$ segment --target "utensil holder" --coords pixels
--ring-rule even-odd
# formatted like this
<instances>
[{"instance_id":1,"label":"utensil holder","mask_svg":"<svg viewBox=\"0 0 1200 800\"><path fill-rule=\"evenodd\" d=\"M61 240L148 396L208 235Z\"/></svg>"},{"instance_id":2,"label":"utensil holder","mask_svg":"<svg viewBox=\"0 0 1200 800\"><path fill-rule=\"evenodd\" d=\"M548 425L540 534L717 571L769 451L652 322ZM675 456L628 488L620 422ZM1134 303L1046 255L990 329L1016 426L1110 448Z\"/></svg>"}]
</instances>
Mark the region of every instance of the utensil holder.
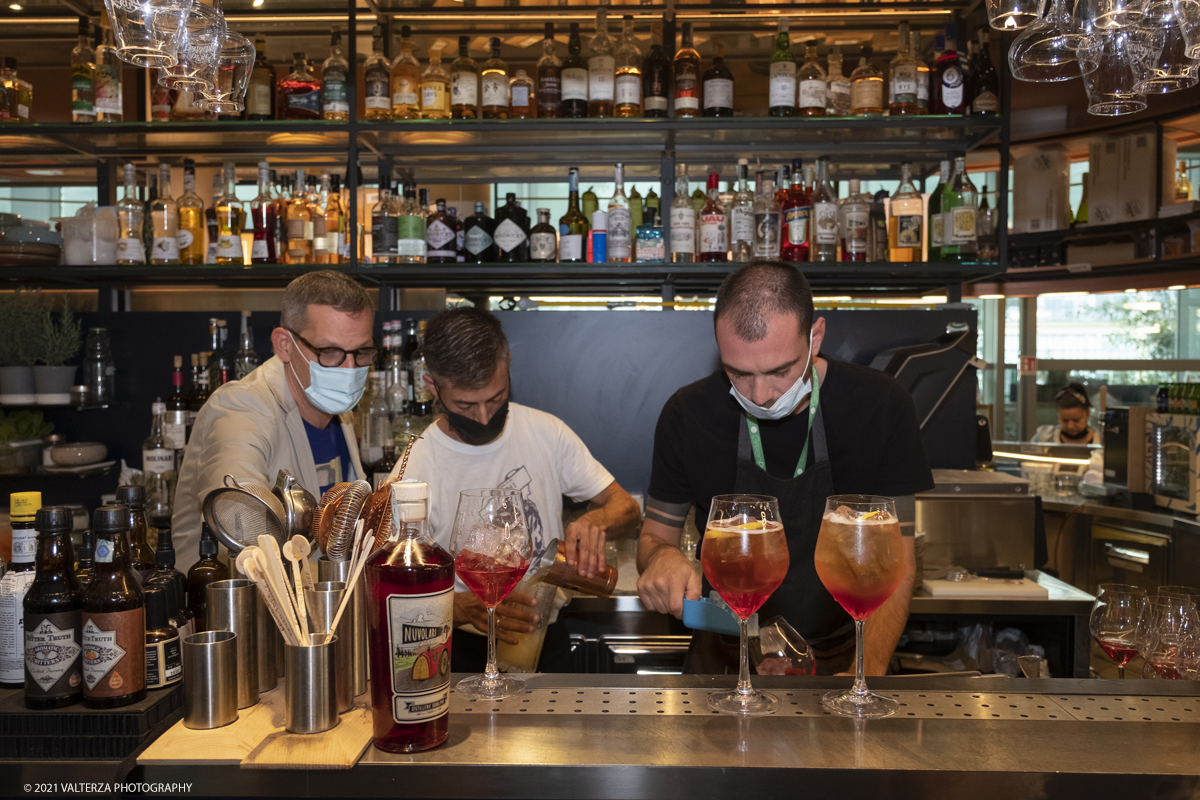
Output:
<instances>
[{"instance_id":1,"label":"utensil holder","mask_svg":"<svg viewBox=\"0 0 1200 800\"><path fill-rule=\"evenodd\" d=\"M238 687L237 634L229 631L209 631L186 636L182 644L182 659L184 671L184 726L191 729L210 729L224 726L238 720Z\"/></svg>"},{"instance_id":2,"label":"utensil holder","mask_svg":"<svg viewBox=\"0 0 1200 800\"><path fill-rule=\"evenodd\" d=\"M342 635L351 625L348 612L340 619L336 630L329 630L344 595L346 583L338 581L322 581L305 590L305 603L313 631L325 631L335 635L334 664L337 710L341 714L353 707L353 656L350 637Z\"/></svg>"},{"instance_id":3,"label":"utensil holder","mask_svg":"<svg viewBox=\"0 0 1200 800\"><path fill-rule=\"evenodd\" d=\"M365 592L361 589L354 591L349 605L339 626L350 638L349 646L353 656L353 696L357 697L367 691L368 669ZM351 590L349 583L351 561L331 561L323 557L318 562L318 581L336 581L347 583L346 590ZM345 625L347 617L351 622L350 626ZM360 581L365 579L360 575Z\"/></svg>"},{"instance_id":4,"label":"utensil holder","mask_svg":"<svg viewBox=\"0 0 1200 800\"><path fill-rule=\"evenodd\" d=\"M254 583L247 579L230 579L209 584L207 588L207 627L209 631L229 631L237 634L237 687L238 709L250 707L259 702L258 641L256 621L257 614L256 607L259 593Z\"/></svg>"},{"instance_id":5,"label":"utensil holder","mask_svg":"<svg viewBox=\"0 0 1200 800\"><path fill-rule=\"evenodd\" d=\"M288 732L298 734L318 733L335 727L339 721L336 704L334 649L337 637L329 634L312 635L313 644L309 646L293 646L285 643L285 727Z\"/></svg>"}]
</instances>

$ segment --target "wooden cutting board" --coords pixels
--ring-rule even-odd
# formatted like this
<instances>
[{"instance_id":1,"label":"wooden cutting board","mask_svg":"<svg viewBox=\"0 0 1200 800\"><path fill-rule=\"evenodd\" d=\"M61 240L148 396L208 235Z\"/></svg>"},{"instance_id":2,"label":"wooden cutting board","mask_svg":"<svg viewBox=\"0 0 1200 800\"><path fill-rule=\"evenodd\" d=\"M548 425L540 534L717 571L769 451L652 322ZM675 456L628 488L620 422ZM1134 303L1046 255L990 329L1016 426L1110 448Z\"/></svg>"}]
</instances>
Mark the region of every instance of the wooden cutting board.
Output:
<instances>
[{"instance_id":1,"label":"wooden cutting board","mask_svg":"<svg viewBox=\"0 0 1200 800\"><path fill-rule=\"evenodd\" d=\"M340 716L339 724L329 731L308 735L289 734L284 727L283 682L277 688L262 694L257 705L240 711L238 720L224 727L210 730L192 730L178 722L139 756L138 763L143 765L234 764L250 769L350 769L371 743L372 727L369 691L357 698L354 707Z\"/></svg>"}]
</instances>

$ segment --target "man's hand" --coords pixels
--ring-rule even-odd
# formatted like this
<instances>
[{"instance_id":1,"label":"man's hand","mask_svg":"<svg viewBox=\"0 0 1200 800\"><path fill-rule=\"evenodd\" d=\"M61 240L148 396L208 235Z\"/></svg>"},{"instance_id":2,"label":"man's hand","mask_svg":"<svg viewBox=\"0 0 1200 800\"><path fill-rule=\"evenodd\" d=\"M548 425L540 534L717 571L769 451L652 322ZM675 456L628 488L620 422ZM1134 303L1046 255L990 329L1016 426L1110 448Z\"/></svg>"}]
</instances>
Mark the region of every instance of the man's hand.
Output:
<instances>
[{"instance_id":1,"label":"man's hand","mask_svg":"<svg viewBox=\"0 0 1200 800\"><path fill-rule=\"evenodd\" d=\"M691 564L676 547L664 544L653 553L639 577L637 585L639 597L646 606L661 613L668 613L682 619L682 599L699 600L701 595L702 583ZM643 531L643 542L648 536Z\"/></svg>"},{"instance_id":2,"label":"man's hand","mask_svg":"<svg viewBox=\"0 0 1200 800\"><path fill-rule=\"evenodd\" d=\"M565 558L568 565L577 566L579 575L593 578L600 567L605 564L606 530L587 514L569 525L565 532L564 551Z\"/></svg>"},{"instance_id":3,"label":"man's hand","mask_svg":"<svg viewBox=\"0 0 1200 800\"><path fill-rule=\"evenodd\" d=\"M536 601L528 595L514 591L496 608L496 639L512 645L519 643L514 633L531 633L540 616L528 608L536 605ZM479 631L486 633L488 629L488 618L486 606L471 592L455 592L454 597L454 624L470 623Z\"/></svg>"}]
</instances>

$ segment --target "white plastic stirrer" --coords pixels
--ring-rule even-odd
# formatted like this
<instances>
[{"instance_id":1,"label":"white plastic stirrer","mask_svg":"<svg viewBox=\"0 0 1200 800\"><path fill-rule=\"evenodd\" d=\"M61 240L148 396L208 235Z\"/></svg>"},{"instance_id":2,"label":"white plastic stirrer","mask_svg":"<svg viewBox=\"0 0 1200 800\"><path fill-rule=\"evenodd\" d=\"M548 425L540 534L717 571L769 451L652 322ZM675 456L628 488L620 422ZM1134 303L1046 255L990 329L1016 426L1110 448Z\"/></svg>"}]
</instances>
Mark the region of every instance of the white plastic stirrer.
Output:
<instances>
[{"instance_id":1,"label":"white plastic stirrer","mask_svg":"<svg viewBox=\"0 0 1200 800\"><path fill-rule=\"evenodd\" d=\"M309 623L304 595L304 589L301 574L299 559L294 550L292 540L284 541L282 550L283 554L290 562L293 580L293 588L298 618L301 627L307 635L309 631Z\"/></svg>"},{"instance_id":2,"label":"white plastic stirrer","mask_svg":"<svg viewBox=\"0 0 1200 800\"><path fill-rule=\"evenodd\" d=\"M330 631L336 630L337 625L349 603L362 571L369 556L374 542L374 531L368 531L365 536L361 536L361 522L352 556L354 560L346 589L336 614L330 627Z\"/></svg>"}]
</instances>

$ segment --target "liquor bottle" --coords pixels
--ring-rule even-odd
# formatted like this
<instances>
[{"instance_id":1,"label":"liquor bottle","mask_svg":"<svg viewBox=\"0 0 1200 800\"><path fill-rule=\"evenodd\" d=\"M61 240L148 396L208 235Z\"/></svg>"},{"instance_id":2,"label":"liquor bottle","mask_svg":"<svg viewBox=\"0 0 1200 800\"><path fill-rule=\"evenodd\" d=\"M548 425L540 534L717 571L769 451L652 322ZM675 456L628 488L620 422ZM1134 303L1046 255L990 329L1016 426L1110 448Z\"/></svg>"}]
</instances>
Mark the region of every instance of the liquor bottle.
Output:
<instances>
[{"instance_id":1,"label":"liquor bottle","mask_svg":"<svg viewBox=\"0 0 1200 800\"><path fill-rule=\"evenodd\" d=\"M430 537L427 526L429 486L424 482L404 481L392 485L393 532L387 543L369 558L365 569L374 744L384 752L405 753L429 749L446 741L449 721L450 650L453 621L454 574L452 557ZM394 666L396 652L429 668L397 671Z\"/></svg>"},{"instance_id":2,"label":"liquor bottle","mask_svg":"<svg viewBox=\"0 0 1200 800\"><path fill-rule=\"evenodd\" d=\"M163 163L159 165L159 187L158 196L150 205L150 220L152 229L151 264L179 264L180 260L178 235L179 231L179 215L176 201L171 197L170 176L171 169L169 164Z\"/></svg>"},{"instance_id":3,"label":"liquor bottle","mask_svg":"<svg viewBox=\"0 0 1200 800\"><path fill-rule=\"evenodd\" d=\"M632 263L632 240L633 232L629 201L624 191L623 164L618 162L615 166L614 185L614 193L608 203L606 215L607 223L607 263Z\"/></svg>"},{"instance_id":4,"label":"liquor bottle","mask_svg":"<svg viewBox=\"0 0 1200 800\"><path fill-rule=\"evenodd\" d=\"M172 374L172 391L165 401L166 417L164 421L164 435L175 453L175 470L181 464L190 429L189 408L189 399L183 390L183 359L181 355L174 355L173 360L174 368Z\"/></svg>"},{"instance_id":5,"label":"liquor bottle","mask_svg":"<svg viewBox=\"0 0 1200 800\"><path fill-rule=\"evenodd\" d=\"M557 233L550 223L550 209L546 208L537 208L538 222L530 231L530 262L555 263L558 259Z\"/></svg>"},{"instance_id":6,"label":"liquor bottle","mask_svg":"<svg viewBox=\"0 0 1200 800\"><path fill-rule=\"evenodd\" d=\"M794 159L791 172L792 176L792 186L788 188L782 204L783 232L780 258L785 261L800 262L809 261L810 243L810 229L812 206L811 191L805 186L800 158Z\"/></svg>"},{"instance_id":7,"label":"liquor bottle","mask_svg":"<svg viewBox=\"0 0 1200 800\"><path fill-rule=\"evenodd\" d=\"M22 492L10 494L10 515L12 531L12 553L7 569L0 579L0 688L23 689L25 678L24 630L23 600L35 576L35 564L37 548L36 516L42 502L40 492Z\"/></svg>"},{"instance_id":8,"label":"liquor bottle","mask_svg":"<svg viewBox=\"0 0 1200 800\"><path fill-rule=\"evenodd\" d=\"M984 27L979 32L980 47L978 68L973 76L972 87L971 114L975 116L996 116L999 112L999 77L990 57L989 33Z\"/></svg>"},{"instance_id":9,"label":"liquor bottle","mask_svg":"<svg viewBox=\"0 0 1200 800\"><path fill-rule=\"evenodd\" d=\"M266 41L265 35L260 33L255 37L255 59L249 80L245 101L246 119L250 121L259 121L275 119L274 99L277 77L275 69L266 57L265 51Z\"/></svg>"},{"instance_id":10,"label":"liquor bottle","mask_svg":"<svg viewBox=\"0 0 1200 800\"><path fill-rule=\"evenodd\" d=\"M113 708L138 702L145 697L144 602L142 589L130 568L129 511L124 505L102 505L94 513L92 527L97 537L94 573L84 593L82 614L83 678L83 705L93 708Z\"/></svg>"},{"instance_id":11,"label":"liquor bottle","mask_svg":"<svg viewBox=\"0 0 1200 800\"><path fill-rule=\"evenodd\" d=\"M687 263L696 261L696 211L688 192L688 176L686 164L676 164L675 194L670 207L669 227L671 258L671 263Z\"/></svg>"},{"instance_id":12,"label":"liquor bottle","mask_svg":"<svg viewBox=\"0 0 1200 800\"><path fill-rule=\"evenodd\" d=\"M173 486L175 475L175 450L172 442L165 437L165 424L166 406L160 399L152 404L153 423L150 435L143 443L142 452L143 471L147 479L146 494L147 514L156 521L166 520L168 525L171 518Z\"/></svg>"},{"instance_id":13,"label":"liquor bottle","mask_svg":"<svg viewBox=\"0 0 1200 800\"><path fill-rule=\"evenodd\" d=\"M581 43L578 23L571 23L568 45L568 57L564 60L561 73L562 116L566 118L586 118L588 114L588 84L589 78L588 63L581 55Z\"/></svg>"},{"instance_id":14,"label":"liquor bottle","mask_svg":"<svg viewBox=\"0 0 1200 800\"><path fill-rule=\"evenodd\" d=\"M578 168L571 167L569 171L569 182L568 211L559 219L559 262L564 263L579 263L585 260L584 244L588 237L589 224L587 219L580 209L579 184Z\"/></svg>"},{"instance_id":15,"label":"liquor bottle","mask_svg":"<svg viewBox=\"0 0 1200 800\"><path fill-rule=\"evenodd\" d=\"M172 616L179 615L180 622L180 632L185 636L193 632L192 623L193 615L186 603L186 577L175 568L176 555L170 528L160 529L154 555L154 567L152 573L144 582L143 586L162 585L170 584L175 591L169 609Z\"/></svg>"},{"instance_id":16,"label":"liquor bottle","mask_svg":"<svg viewBox=\"0 0 1200 800\"><path fill-rule=\"evenodd\" d=\"M908 161L901 164L902 174L900 183L889 204L889 262L915 262L921 260L922 250L922 232L924 224L922 195L913 184L911 176L911 166Z\"/></svg>"},{"instance_id":17,"label":"liquor bottle","mask_svg":"<svg viewBox=\"0 0 1200 800\"><path fill-rule=\"evenodd\" d=\"M1174 187L1174 198L1175 202L1186 202L1191 200L1192 192L1192 184L1188 176L1186 162L1180 160L1178 164Z\"/></svg>"},{"instance_id":18,"label":"liquor bottle","mask_svg":"<svg viewBox=\"0 0 1200 800\"><path fill-rule=\"evenodd\" d=\"M769 70L769 116L793 116L796 112L797 86L797 67L795 59L790 49L789 24L787 17L780 17L778 25L776 48L771 58Z\"/></svg>"},{"instance_id":19,"label":"liquor bottle","mask_svg":"<svg viewBox=\"0 0 1200 800\"><path fill-rule=\"evenodd\" d=\"M391 75L391 66L384 52L383 27L377 24L372 31L373 40L371 53L364 64L364 72L365 120L384 120L391 119L391 110L392 106L390 89Z\"/></svg>"},{"instance_id":20,"label":"liquor bottle","mask_svg":"<svg viewBox=\"0 0 1200 800\"><path fill-rule=\"evenodd\" d=\"M929 197L927 210L928 220L928 249L927 260L932 261L937 261L941 259L941 249L945 243L944 236L944 220L942 212L942 196L946 186L950 179L950 164L949 160L942 160L938 183Z\"/></svg>"},{"instance_id":21,"label":"liquor bottle","mask_svg":"<svg viewBox=\"0 0 1200 800\"><path fill-rule=\"evenodd\" d=\"M858 67L851 73L851 115L871 117L882 115L883 105L883 73L872 65L871 60L873 51L870 45L865 45L862 49Z\"/></svg>"},{"instance_id":22,"label":"liquor bottle","mask_svg":"<svg viewBox=\"0 0 1200 800\"><path fill-rule=\"evenodd\" d=\"M205 351L192 355L193 369L192 390L189 395L189 424L193 427L198 414L211 395L209 378L208 355Z\"/></svg>"},{"instance_id":23,"label":"liquor bottle","mask_svg":"<svg viewBox=\"0 0 1200 800\"><path fill-rule=\"evenodd\" d=\"M631 220L631 230L635 231L642 224L644 211L643 204L643 199L635 186L628 195L629 201Z\"/></svg>"},{"instance_id":24,"label":"liquor bottle","mask_svg":"<svg viewBox=\"0 0 1200 800\"><path fill-rule=\"evenodd\" d=\"M305 52L295 52L292 71L280 81L279 90L280 112L283 119L313 120L322 119L321 98L321 84L309 70Z\"/></svg>"},{"instance_id":25,"label":"liquor bottle","mask_svg":"<svg viewBox=\"0 0 1200 800\"><path fill-rule=\"evenodd\" d=\"M964 74L956 48L955 28L952 24L947 26L945 38L945 50L932 67L932 79L931 114L962 114L968 100L966 91Z\"/></svg>"},{"instance_id":26,"label":"liquor bottle","mask_svg":"<svg viewBox=\"0 0 1200 800\"><path fill-rule=\"evenodd\" d=\"M909 51L915 61L917 70L917 106L919 115L925 115L929 113L930 99L930 69L921 53L920 42L920 32L915 30L910 32Z\"/></svg>"},{"instance_id":27,"label":"liquor bottle","mask_svg":"<svg viewBox=\"0 0 1200 800\"><path fill-rule=\"evenodd\" d=\"M234 366L235 379L240 380L259 366L259 358L254 346L253 330L250 324L251 311L243 310L241 314L241 325L239 339L239 349L235 355Z\"/></svg>"},{"instance_id":28,"label":"liquor bottle","mask_svg":"<svg viewBox=\"0 0 1200 800\"><path fill-rule=\"evenodd\" d=\"M810 250L810 257L812 261L828 262L837 261L838 237L838 213L837 198L829 183L828 160L825 156L817 159L817 174L811 197L812 243Z\"/></svg>"},{"instance_id":29,"label":"liquor bottle","mask_svg":"<svg viewBox=\"0 0 1200 800\"><path fill-rule=\"evenodd\" d=\"M692 23L686 21L682 26L682 38L680 48L675 55L673 63L674 113L675 118L700 116L700 56L693 46Z\"/></svg>"},{"instance_id":30,"label":"liquor bottle","mask_svg":"<svg viewBox=\"0 0 1200 800\"><path fill-rule=\"evenodd\" d=\"M977 260L977 218L978 194L965 169L965 159L960 156L955 158L952 179L943 191L942 202L944 244L941 251L941 261L964 262Z\"/></svg>"},{"instance_id":31,"label":"liquor bottle","mask_svg":"<svg viewBox=\"0 0 1200 800\"><path fill-rule=\"evenodd\" d=\"M707 201L701 210L699 223L700 243L698 262L727 262L728 243L726 237L727 216L718 199L719 191L719 173L709 173L707 183Z\"/></svg>"},{"instance_id":32,"label":"liquor bottle","mask_svg":"<svg viewBox=\"0 0 1200 800\"><path fill-rule=\"evenodd\" d=\"M442 64L441 49L430 49L429 54L429 64L422 74L420 86L421 90L421 119L449 119L451 115L450 106L449 76Z\"/></svg>"},{"instance_id":33,"label":"liquor bottle","mask_svg":"<svg viewBox=\"0 0 1200 800\"><path fill-rule=\"evenodd\" d=\"M622 20L622 35L615 52L616 67L615 88L616 104L615 115L619 117L642 117L642 55L635 36L632 15L625 15Z\"/></svg>"},{"instance_id":34,"label":"liquor bottle","mask_svg":"<svg viewBox=\"0 0 1200 800\"><path fill-rule=\"evenodd\" d=\"M410 26L404 25L401 29L400 53L391 64L390 75L391 118L395 120L411 120L421 118L420 88L421 84L421 70L419 62L413 54Z\"/></svg>"},{"instance_id":35,"label":"liquor bottle","mask_svg":"<svg viewBox=\"0 0 1200 800\"><path fill-rule=\"evenodd\" d=\"M179 220L177 238L178 236L179 263L190 265L204 264L204 208L202 200L195 191L195 167L192 159L185 159L183 170L183 193L177 202Z\"/></svg>"},{"instance_id":36,"label":"liquor bottle","mask_svg":"<svg viewBox=\"0 0 1200 800\"><path fill-rule=\"evenodd\" d=\"M918 114L919 110L917 103L917 62L909 51L910 41L908 22L901 22L899 28L897 53L890 65L891 70L888 95L889 99L889 116L906 116Z\"/></svg>"},{"instance_id":37,"label":"liquor bottle","mask_svg":"<svg viewBox=\"0 0 1200 800\"><path fill-rule=\"evenodd\" d=\"M199 544L199 560L190 567L186 579L187 601L188 607L194 616L193 623L196 632L206 631L207 586L212 583L229 578L229 568L217 558L219 549L216 537L206 523L202 523L202 529Z\"/></svg>"},{"instance_id":38,"label":"liquor bottle","mask_svg":"<svg viewBox=\"0 0 1200 800\"><path fill-rule=\"evenodd\" d=\"M849 195L839 203L838 218L842 256L841 260L847 262L866 262L869 256L870 197L861 193L860 179L849 179Z\"/></svg>"},{"instance_id":39,"label":"liquor bottle","mask_svg":"<svg viewBox=\"0 0 1200 800\"><path fill-rule=\"evenodd\" d=\"M224 169L214 171L211 195L212 199L210 207L204 211L208 243L204 263L209 264L216 264L216 253L219 237L219 228L217 222L217 204L224 191Z\"/></svg>"},{"instance_id":40,"label":"liquor bottle","mask_svg":"<svg viewBox=\"0 0 1200 800\"><path fill-rule=\"evenodd\" d=\"M251 216L253 228L253 237L251 255L251 264L277 264L275 245L276 224L274 203L270 194L269 181L270 168L268 162L263 161L258 164L258 194L251 203Z\"/></svg>"},{"instance_id":41,"label":"liquor bottle","mask_svg":"<svg viewBox=\"0 0 1200 800\"><path fill-rule=\"evenodd\" d=\"M80 583L82 589L86 589L94 571L95 543L95 532L86 528L82 533L80 546L78 552L78 563L74 574Z\"/></svg>"},{"instance_id":42,"label":"liquor bottle","mask_svg":"<svg viewBox=\"0 0 1200 800\"><path fill-rule=\"evenodd\" d=\"M492 263L496 257L496 249L493 236L494 232L494 222L486 213L485 203L477 201L474 208L474 214L466 219L464 223L464 239L465 261L469 263Z\"/></svg>"},{"instance_id":43,"label":"liquor bottle","mask_svg":"<svg viewBox=\"0 0 1200 800\"><path fill-rule=\"evenodd\" d=\"M157 184L157 173L149 169L146 174L146 185L143 203L143 228L142 233L143 249L149 259L153 255L154 223L151 209L154 202L158 199Z\"/></svg>"},{"instance_id":44,"label":"liquor bottle","mask_svg":"<svg viewBox=\"0 0 1200 800\"><path fill-rule=\"evenodd\" d=\"M286 204L285 209L286 262L292 264L312 263L312 243L309 233L313 221L308 201L305 180L305 171L299 168L296 172L294 189Z\"/></svg>"},{"instance_id":45,"label":"liquor bottle","mask_svg":"<svg viewBox=\"0 0 1200 800\"><path fill-rule=\"evenodd\" d=\"M448 210L455 234L456 263L465 263L465 257L463 248L464 238L464 228L463 221L458 218L457 208L451 205Z\"/></svg>"},{"instance_id":46,"label":"liquor bottle","mask_svg":"<svg viewBox=\"0 0 1200 800\"><path fill-rule=\"evenodd\" d=\"M116 263L119 265L146 264L143 237L144 206L136 197L136 177L134 165L128 162L124 167L124 181L125 185L124 196L117 206L119 234L116 250Z\"/></svg>"},{"instance_id":47,"label":"liquor bottle","mask_svg":"<svg viewBox=\"0 0 1200 800\"><path fill-rule=\"evenodd\" d=\"M451 65L451 110L453 119L475 119L478 115L478 88L479 74L474 60L470 58L468 50L470 36L459 36L458 58Z\"/></svg>"},{"instance_id":48,"label":"liquor bottle","mask_svg":"<svg viewBox=\"0 0 1200 800\"><path fill-rule=\"evenodd\" d=\"M209 318L209 324L210 344L211 350L208 354L209 362L209 377L210 385L214 390L225 384L233 375L232 357L225 345L226 339L226 324L224 319L216 318ZM224 372L225 378L221 378Z\"/></svg>"},{"instance_id":49,"label":"liquor bottle","mask_svg":"<svg viewBox=\"0 0 1200 800\"><path fill-rule=\"evenodd\" d=\"M335 174L330 176L329 190L325 208L326 249L328 254L328 263L333 264L345 263L348 259L347 229L348 225L348 215L342 195L339 175Z\"/></svg>"},{"instance_id":50,"label":"liquor bottle","mask_svg":"<svg viewBox=\"0 0 1200 800\"><path fill-rule=\"evenodd\" d=\"M783 208L791 186L790 169L787 164L781 164L777 171L775 186L775 199L780 205L781 209Z\"/></svg>"},{"instance_id":51,"label":"liquor bottle","mask_svg":"<svg viewBox=\"0 0 1200 800\"><path fill-rule=\"evenodd\" d=\"M555 54L554 41L554 26L552 22L546 22L544 30L544 39L542 45L543 56L537 61L537 75L536 96L537 118L556 118L562 115L562 75L563 61Z\"/></svg>"},{"instance_id":52,"label":"liquor bottle","mask_svg":"<svg viewBox=\"0 0 1200 800\"><path fill-rule=\"evenodd\" d=\"M180 631L172 624L168 615L167 587L152 586L144 589L145 628L144 638L145 684L148 689L160 689L181 681L183 676Z\"/></svg>"},{"instance_id":53,"label":"liquor bottle","mask_svg":"<svg viewBox=\"0 0 1200 800\"><path fill-rule=\"evenodd\" d=\"M242 202L236 198L236 174L233 162L224 162L225 191L215 203L218 232L216 259L217 265L244 265L244 258L240 239L242 212Z\"/></svg>"},{"instance_id":54,"label":"liquor bottle","mask_svg":"<svg viewBox=\"0 0 1200 800\"><path fill-rule=\"evenodd\" d=\"M971 114L971 102L973 98L973 89L975 77L979 67L979 49L976 41L968 37L967 44L967 54L965 61L960 54L960 67L963 73L965 98L964 107L964 114Z\"/></svg>"},{"instance_id":55,"label":"liquor bottle","mask_svg":"<svg viewBox=\"0 0 1200 800\"><path fill-rule=\"evenodd\" d=\"M372 264L392 264L397 257L398 218L394 211L391 195L391 182L389 177L381 171L378 186L377 201L370 209L370 220L372 239Z\"/></svg>"},{"instance_id":56,"label":"liquor bottle","mask_svg":"<svg viewBox=\"0 0 1200 800\"><path fill-rule=\"evenodd\" d=\"M392 470L398 461L395 443L390 434L390 425L389 428L389 436L383 441L381 455L379 459L369 465L364 465L371 474L370 483L376 491L382 486L383 482L389 479Z\"/></svg>"},{"instance_id":57,"label":"liquor bottle","mask_svg":"<svg viewBox=\"0 0 1200 800\"><path fill-rule=\"evenodd\" d=\"M510 84L507 64L501 57L501 40L497 37L493 37L490 42L491 50L491 57L484 62L481 81L482 91L482 117L486 119L508 119L510 103Z\"/></svg>"},{"instance_id":58,"label":"liquor bottle","mask_svg":"<svg viewBox=\"0 0 1200 800\"><path fill-rule=\"evenodd\" d=\"M734 85L732 73L725 64L723 56L724 47L719 43L714 46L715 51L712 66L703 73L703 117L733 117L733 101Z\"/></svg>"},{"instance_id":59,"label":"liquor bottle","mask_svg":"<svg viewBox=\"0 0 1200 800\"><path fill-rule=\"evenodd\" d=\"M425 263L427 254L425 236L426 224L425 214L427 203L417 203L417 190L415 184L411 183L405 187L402 201L399 197L392 199L397 221L397 246L395 263Z\"/></svg>"},{"instance_id":60,"label":"liquor bottle","mask_svg":"<svg viewBox=\"0 0 1200 800\"><path fill-rule=\"evenodd\" d=\"M515 119L529 119L535 117L536 111L533 83L524 69L517 69L510 81L510 116Z\"/></svg>"},{"instance_id":61,"label":"liquor bottle","mask_svg":"<svg viewBox=\"0 0 1200 800\"><path fill-rule=\"evenodd\" d=\"M123 118L123 96L122 81L123 63L117 54L114 35L111 28L105 27L102 40L95 50L94 65L94 81L96 122L121 122Z\"/></svg>"},{"instance_id":62,"label":"liquor bottle","mask_svg":"<svg viewBox=\"0 0 1200 800\"><path fill-rule=\"evenodd\" d=\"M652 36L650 49L642 64L642 98L643 116L650 118L664 118L668 117L672 63L670 56L663 49L663 34L661 22L651 25Z\"/></svg>"},{"instance_id":63,"label":"liquor bottle","mask_svg":"<svg viewBox=\"0 0 1200 800\"><path fill-rule=\"evenodd\" d=\"M809 44L805 48L805 61L797 71L798 97L797 103L799 115L804 117L825 116L827 101L827 75L818 62L816 46Z\"/></svg>"},{"instance_id":64,"label":"liquor bottle","mask_svg":"<svg viewBox=\"0 0 1200 800\"><path fill-rule=\"evenodd\" d=\"M306 229L306 237L311 236L313 251L313 263L322 264L328 264L330 258L328 248L327 226L325 213L328 202L330 187L330 177L329 173L322 173L319 188L314 194L310 194L309 210L311 218L311 230ZM315 180L310 176L309 181Z\"/></svg>"},{"instance_id":65,"label":"liquor bottle","mask_svg":"<svg viewBox=\"0 0 1200 800\"><path fill-rule=\"evenodd\" d=\"M843 57L839 48L835 47L830 50L828 58L828 76L826 110L826 115L843 117L851 115L851 85L849 80L843 73Z\"/></svg>"},{"instance_id":66,"label":"liquor bottle","mask_svg":"<svg viewBox=\"0 0 1200 800\"><path fill-rule=\"evenodd\" d=\"M341 32L335 28L331 33L330 54L322 64L321 82L322 88L321 95L323 120L349 120L348 91L347 87L348 73L348 64L341 51Z\"/></svg>"},{"instance_id":67,"label":"liquor bottle","mask_svg":"<svg viewBox=\"0 0 1200 800\"><path fill-rule=\"evenodd\" d=\"M437 198L436 203L436 211L426 219L426 231L425 236L427 244L426 255L426 263L452 263L456 262L457 250L455 240L455 235L452 222L446 210L446 202L444 198Z\"/></svg>"},{"instance_id":68,"label":"liquor bottle","mask_svg":"<svg viewBox=\"0 0 1200 800\"><path fill-rule=\"evenodd\" d=\"M636 232L635 254L637 263L665 263L663 228L657 221L657 208L646 208L643 224L639 225Z\"/></svg>"},{"instance_id":69,"label":"liquor bottle","mask_svg":"<svg viewBox=\"0 0 1200 800\"><path fill-rule=\"evenodd\" d=\"M599 207L598 197L594 192L591 186L581 196L582 212L587 219L591 220L592 216Z\"/></svg>"},{"instance_id":70,"label":"liquor bottle","mask_svg":"<svg viewBox=\"0 0 1200 800\"><path fill-rule=\"evenodd\" d=\"M146 487L141 485L124 485L118 487L116 494L116 502L128 507L129 525L130 567L143 586L156 569L155 553L148 543L149 527L146 510ZM170 423L172 412L169 398L167 416L168 422L164 426L164 435L170 444L177 444L182 437L176 437ZM186 400L181 409L186 414ZM179 465L177 457L175 469ZM169 527L169 519L164 524ZM178 423L182 428L185 423Z\"/></svg>"},{"instance_id":71,"label":"liquor bottle","mask_svg":"<svg viewBox=\"0 0 1200 800\"><path fill-rule=\"evenodd\" d=\"M520 207L516 200L516 194L511 192L506 194L506 204L498 209L495 218L494 240L497 246L497 262L527 262L529 258L529 223L527 214Z\"/></svg>"},{"instance_id":72,"label":"liquor bottle","mask_svg":"<svg viewBox=\"0 0 1200 800\"><path fill-rule=\"evenodd\" d=\"M71 539L73 515L67 506L47 506L36 511L35 526L37 533L34 577L23 599L23 630L25 706L32 709L61 708L82 700L82 587L73 570L74 563Z\"/></svg>"},{"instance_id":73,"label":"liquor bottle","mask_svg":"<svg viewBox=\"0 0 1200 800\"><path fill-rule=\"evenodd\" d=\"M78 24L78 42L71 54L71 100L72 122L95 122L96 115L95 106L95 78L94 51L90 43L90 23L86 17L80 17Z\"/></svg>"},{"instance_id":74,"label":"liquor bottle","mask_svg":"<svg viewBox=\"0 0 1200 800\"><path fill-rule=\"evenodd\" d=\"M754 227L754 258L762 260L775 260L780 258L781 206L775 197L774 183L770 178L763 181L763 191L755 196L753 211Z\"/></svg>"},{"instance_id":75,"label":"liquor bottle","mask_svg":"<svg viewBox=\"0 0 1200 800\"><path fill-rule=\"evenodd\" d=\"M596 16L596 35L590 40L587 56L588 80L588 118L606 118L614 116L614 79L615 69L614 44L608 33L607 10L601 7Z\"/></svg>"}]
</instances>

